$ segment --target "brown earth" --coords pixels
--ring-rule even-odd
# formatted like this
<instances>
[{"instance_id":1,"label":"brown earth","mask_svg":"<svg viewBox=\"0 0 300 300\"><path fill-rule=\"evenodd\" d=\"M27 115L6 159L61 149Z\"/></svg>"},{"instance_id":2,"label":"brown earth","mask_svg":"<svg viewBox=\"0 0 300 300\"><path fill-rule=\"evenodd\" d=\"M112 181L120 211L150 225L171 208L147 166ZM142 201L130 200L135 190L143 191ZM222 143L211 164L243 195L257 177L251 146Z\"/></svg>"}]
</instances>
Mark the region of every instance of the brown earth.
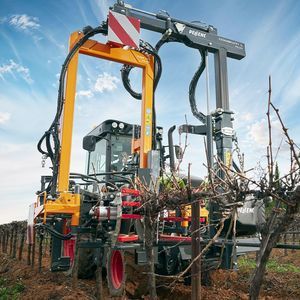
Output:
<instances>
[{"instance_id":1,"label":"brown earth","mask_svg":"<svg viewBox=\"0 0 300 300\"><path fill-rule=\"evenodd\" d=\"M49 260L47 256L44 258L42 272L38 273L36 264L33 269L27 265L25 259L21 261L11 258L6 254L0 254L0 280L5 279L8 286L20 281L25 288L20 294L20 299L50 299L63 299L67 300L76 299L96 299L96 287L94 279L88 280L78 280L78 288L72 288L71 278L63 273L51 273L46 266ZM210 286L202 287L202 299L248 299L248 282L252 272L246 269L243 269L237 272L219 270L212 272L212 282ZM268 271L263 284L263 289L261 293L261 299L300 299L300 273L296 272L289 272L281 273ZM127 269L128 277L126 287L127 295L121 299L148 299L142 294L146 289L147 284L144 275L130 264ZM158 291L159 299L182 299L186 300L190 299L191 292L191 288L181 283L176 284L174 288L166 287L169 283L158 279L159 286ZM275 250L272 257L283 263L289 263L294 265L300 267L300 252L290 252L285 257L283 251ZM108 295L108 291L104 283L104 299L111 299Z\"/></svg>"}]
</instances>

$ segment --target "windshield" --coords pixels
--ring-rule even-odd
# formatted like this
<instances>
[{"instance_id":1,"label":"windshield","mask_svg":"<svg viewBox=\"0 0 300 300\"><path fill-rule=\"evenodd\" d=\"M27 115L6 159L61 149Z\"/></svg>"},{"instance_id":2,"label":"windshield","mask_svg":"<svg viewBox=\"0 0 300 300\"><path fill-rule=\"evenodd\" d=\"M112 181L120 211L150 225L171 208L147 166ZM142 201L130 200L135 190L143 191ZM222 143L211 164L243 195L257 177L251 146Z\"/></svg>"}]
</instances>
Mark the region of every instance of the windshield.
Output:
<instances>
[{"instance_id":1,"label":"windshield","mask_svg":"<svg viewBox=\"0 0 300 300\"><path fill-rule=\"evenodd\" d=\"M114 134L111 138L112 151L111 156L111 171L122 171L122 170L125 166L129 160L131 156L131 136L114 136Z\"/></svg>"},{"instance_id":2,"label":"windshield","mask_svg":"<svg viewBox=\"0 0 300 300\"><path fill-rule=\"evenodd\" d=\"M106 170L106 145L107 141L103 139L96 143L95 149L94 151L90 153L88 168L88 175L92 175L105 172Z\"/></svg>"},{"instance_id":3,"label":"windshield","mask_svg":"<svg viewBox=\"0 0 300 300\"><path fill-rule=\"evenodd\" d=\"M94 151L89 153L88 164L88 175L92 175L105 172L117 172L122 171L125 166L131 157L131 136L119 136L111 135L111 166L108 166L108 171L106 167L107 143L108 143L106 139L102 139L97 142Z\"/></svg>"}]
</instances>

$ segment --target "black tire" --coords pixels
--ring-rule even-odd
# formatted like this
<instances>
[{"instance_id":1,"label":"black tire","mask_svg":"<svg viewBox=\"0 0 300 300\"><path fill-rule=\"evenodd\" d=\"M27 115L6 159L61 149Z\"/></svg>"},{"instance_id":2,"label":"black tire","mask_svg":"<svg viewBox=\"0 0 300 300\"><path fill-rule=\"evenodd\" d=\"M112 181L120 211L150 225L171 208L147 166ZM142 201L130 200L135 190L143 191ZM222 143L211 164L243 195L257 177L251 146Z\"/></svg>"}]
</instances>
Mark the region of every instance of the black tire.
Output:
<instances>
[{"instance_id":1,"label":"black tire","mask_svg":"<svg viewBox=\"0 0 300 300\"><path fill-rule=\"evenodd\" d=\"M78 272L78 278L85 279L91 278L94 277L96 268L95 259L94 254L95 256L94 249L82 248L80 250L79 248L79 253Z\"/></svg>"},{"instance_id":2,"label":"black tire","mask_svg":"<svg viewBox=\"0 0 300 300\"><path fill-rule=\"evenodd\" d=\"M123 252L119 250L113 250L109 249L107 253L106 266L107 279L108 287L110 294L110 295L114 297L121 296L124 294L125 286L125 261Z\"/></svg>"},{"instance_id":3,"label":"black tire","mask_svg":"<svg viewBox=\"0 0 300 300\"><path fill-rule=\"evenodd\" d=\"M96 268L95 259L95 251L94 249L86 248L79 248L78 270L78 278L83 279L88 279L94 277ZM74 260L73 260L69 269L65 274L71 276L73 272L74 264ZM74 249L76 244L75 242ZM75 248L74 251L75 253Z\"/></svg>"},{"instance_id":4,"label":"black tire","mask_svg":"<svg viewBox=\"0 0 300 300\"><path fill-rule=\"evenodd\" d=\"M180 263L179 258L180 260L179 248L177 247L170 248L168 247L159 247L158 249L159 253L158 258L158 263L156 266L156 272L161 275L174 275L178 273L180 268Z\"/></svg>"}]
</instances>

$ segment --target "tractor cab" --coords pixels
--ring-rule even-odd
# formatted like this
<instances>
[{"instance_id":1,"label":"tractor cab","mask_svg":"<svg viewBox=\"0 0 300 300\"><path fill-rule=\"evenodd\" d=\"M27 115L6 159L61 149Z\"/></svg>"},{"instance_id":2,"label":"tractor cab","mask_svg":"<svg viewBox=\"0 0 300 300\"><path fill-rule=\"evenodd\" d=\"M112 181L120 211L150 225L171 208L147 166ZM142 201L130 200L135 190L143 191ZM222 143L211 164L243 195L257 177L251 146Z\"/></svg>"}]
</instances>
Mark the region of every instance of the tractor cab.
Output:
<instances>
[{"instance_id":1,"label":"tractor cab","mask_svg":"<svg viewBox=\"0 0 300 300\"><path fill-rule=\"evenodd\" d=\"M133 130L134 126L117 120L106 120L95 128L83 138L83 149L88 150L86 169L87 175L101 177L109 180L110 174L108 173L126 171L127 163L132 159L131 142L132 144Z\"/></svg>"}]
</instances>

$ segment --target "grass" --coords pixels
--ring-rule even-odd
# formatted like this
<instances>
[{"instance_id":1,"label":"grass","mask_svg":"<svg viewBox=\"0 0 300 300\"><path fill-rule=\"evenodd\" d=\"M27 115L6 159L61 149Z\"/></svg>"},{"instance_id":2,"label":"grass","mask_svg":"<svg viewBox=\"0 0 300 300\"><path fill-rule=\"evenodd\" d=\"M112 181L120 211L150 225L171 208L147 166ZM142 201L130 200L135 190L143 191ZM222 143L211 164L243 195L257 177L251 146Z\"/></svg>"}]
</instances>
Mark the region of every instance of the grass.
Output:
<instances>
[{"instance_id":1,"label":"grass","mask_svg":"<svg viewBox=\"0 0 300 300\"><path fill-rule=\"evenodd\" d=\"M16 282L10 285L6 278L0 278L0 299L3 300L15 300L19 299L20 294L25 288L25 287L20 279Z\"/></svg>"},{"instance_id":2,"label":"grass","mask_svg":"<svg viewBox=\"0 0 300 300\"><path fill-rule=\"evenodd\" d=\"M295 273L300 273L300 267L295 266L291 263L281 263L279 262L275 259L270 259L267 264L267 271L269 271L277 273L284 273L288 272ZM252 270L256 267L256 263L254 258L252 258L245 256L243 256L239 258L238 263L240 270Z\"/></svg>"}]
</instances>

